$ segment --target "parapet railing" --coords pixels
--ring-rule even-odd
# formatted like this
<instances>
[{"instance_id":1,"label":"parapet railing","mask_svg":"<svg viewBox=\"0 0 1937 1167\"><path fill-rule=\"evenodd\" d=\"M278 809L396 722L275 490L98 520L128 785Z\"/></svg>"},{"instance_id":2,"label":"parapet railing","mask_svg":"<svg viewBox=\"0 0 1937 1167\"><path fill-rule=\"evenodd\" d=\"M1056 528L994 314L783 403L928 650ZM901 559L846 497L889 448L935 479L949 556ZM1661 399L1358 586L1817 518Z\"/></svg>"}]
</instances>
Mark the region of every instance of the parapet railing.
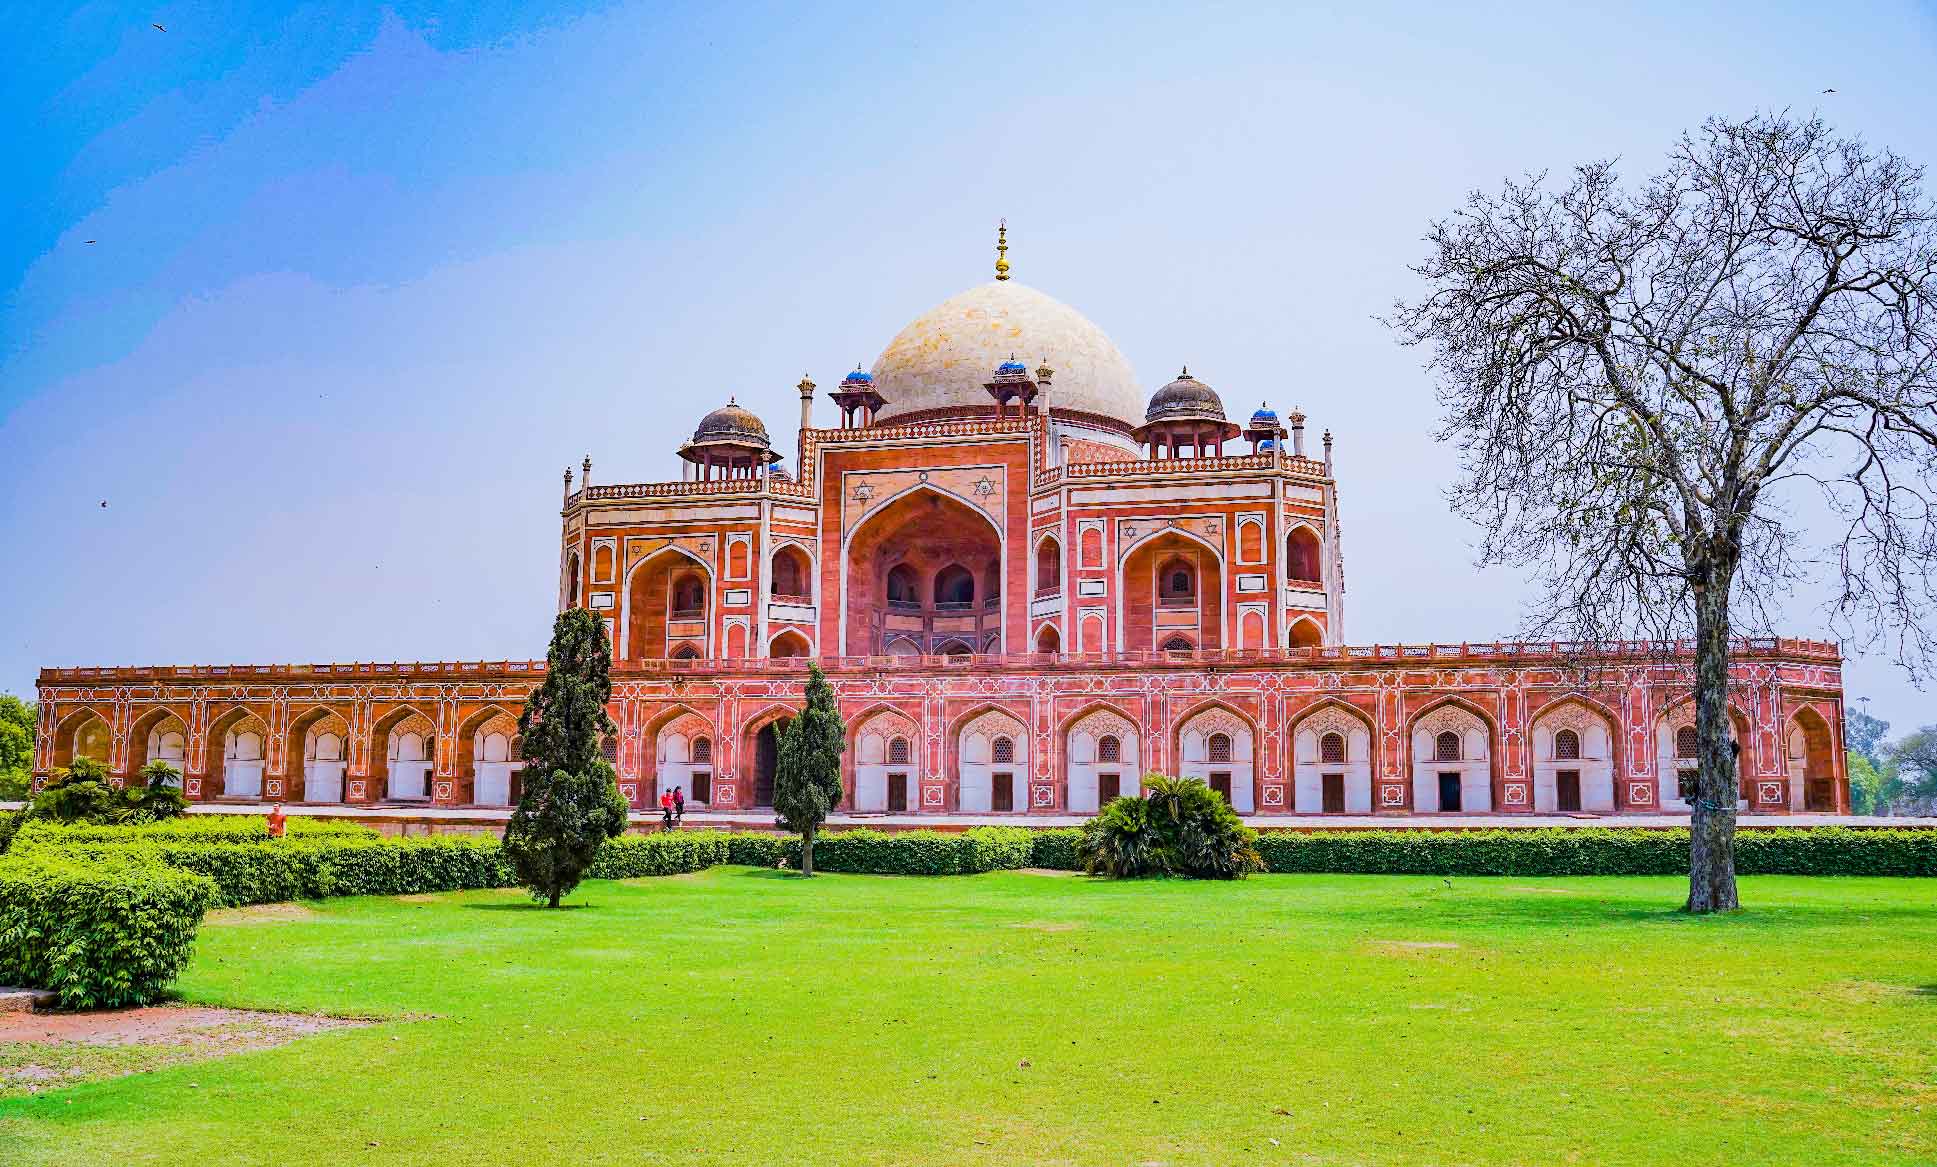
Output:
<instances>
[{"instance_id":1,"label":"parapet railing","mask_svg":"<svg viewBox=\"0 0 1937 1167\"><path fill-rule=\"evenodd\" d=\"M1059 467L1047 467L1037 477L1037 486L1052 485L1059 481L1137 478L1141 479L1196 478L1209 474L1262 471L1281 471L1304 477L1320 479L1328 477L1324 463L1308 458L1270 453L1239 455L1222 455L1199 458L1151 459L1143 458L1069 463Z\"/></svg>"},{"instance_id":2,"label":"parapet railing","mask_svg":"<svg viewBox=\"0 0 1937 1167\"><path fill-rule=\"evenodd\" d=\"M614 671L641 673L798 672L814 660L830 671L874 671L923 667L942 669L1037 668L1053 666L1132 666L1209 667L1288 663L1425 662L1625 661L1693 656L1693 640L1631 641L1609 643L1497 641L1450 644L1329 646L1262 649L1132 650L1105 652L832 656L813 658L631 659L614 661ZM48 668L39 673L42 684L135 680L221 680L396 677L541 677L546 667L544 660L491 661ZM1797 638L1737 638L1732 651L1743 656L1780 656L1834 663L1842 658L1837 642Z\"/></svg>"}]
</instances>

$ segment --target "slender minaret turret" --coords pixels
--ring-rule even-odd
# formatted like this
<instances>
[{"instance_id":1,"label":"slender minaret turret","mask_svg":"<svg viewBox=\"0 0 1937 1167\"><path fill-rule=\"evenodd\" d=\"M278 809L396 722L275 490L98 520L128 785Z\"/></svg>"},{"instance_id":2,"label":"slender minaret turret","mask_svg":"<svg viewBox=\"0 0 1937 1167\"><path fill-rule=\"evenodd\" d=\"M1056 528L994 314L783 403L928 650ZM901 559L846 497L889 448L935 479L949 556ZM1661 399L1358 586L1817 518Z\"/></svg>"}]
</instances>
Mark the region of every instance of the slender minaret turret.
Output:
<instances>
[{"instance_id":1,"label":"slender minaret turret","mask_svg":"<svg viewBox=\"0 0 1937 1167\"><path fill-rule=\"evenodd\" d=\"M804 432L812 427L811 415L816 385L806 373L796 387L799 393L800 411L800 430Z\"/></svg>"},{"instance_id":2,"label":"slender minaret turret","mask_svg":"<svg viewBox=\"0 0 1937 1167\"><path fill-rule=\"evenodd\" d=\"M1288 419L1292 439L1294 456L1301 458L1305 457L1304 434L1306 416L1302 411L1294 408Z\"/></svg>"}]
</instances>

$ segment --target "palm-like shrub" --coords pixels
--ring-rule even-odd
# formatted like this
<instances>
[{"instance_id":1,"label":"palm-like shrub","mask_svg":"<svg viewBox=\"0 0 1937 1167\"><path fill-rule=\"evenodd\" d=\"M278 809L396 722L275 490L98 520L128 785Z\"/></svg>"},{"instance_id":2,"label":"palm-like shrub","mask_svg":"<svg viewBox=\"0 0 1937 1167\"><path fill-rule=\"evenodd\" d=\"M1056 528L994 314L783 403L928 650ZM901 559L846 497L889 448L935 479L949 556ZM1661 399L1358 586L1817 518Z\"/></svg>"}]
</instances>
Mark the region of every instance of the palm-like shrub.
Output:
<instances>
[{"instance_id":1,"label":"palm-like shrub","mask_svg":"<svg viewBox=\"0 0 1937 1167\"><path fill-rule=\"evenodd\" d=\"M1151 828L1145 799L1126 795L1113 800L1084 825L1080 852L1086 872L1125 878L1165 871L1158 850L1156 835Z\"/></svg>"},{"instance_id":2,"label":"palm-like shrub","mask_svg":"<svg viewBox=\"0 0 1937 1167\"><path fill-rule=\"evenodd\" d=\"M55 771L48 783L29 805L29 816L64 822L89 821L106 821L111 815L117 802L116 795L108 783L108 771L104 764L89 756L75 757L70 767Z\"/></svg>"},{"instance_id":3,"label":"palm-like shrub","mask_svg":"<svg viewBox=\"0 0 1937 1167\"><path fill-rule=\"evenodd\" d=\"M1118 797L1085 826L1081 848L1086 871L1120 878L1157 874L1233 880L1263 869L1255 831L1243 824L1225 800L1201 781L1152 774L1144 777L1145 797Z\"/></svg>"},{"instance_id":4,"label":"palm-like shrub","mask_svg":"<svg viewBox=\"0 0 1937 1167\"><path fill-rule=\"evenodd\" d=\"M165 761L157 759L146 764L139 773L143 781L138 785L131 784L121 792L124 820L135 822L162 821L182 814L188 804L181 791L182 773Z\"/></svg>"}]
</instances>

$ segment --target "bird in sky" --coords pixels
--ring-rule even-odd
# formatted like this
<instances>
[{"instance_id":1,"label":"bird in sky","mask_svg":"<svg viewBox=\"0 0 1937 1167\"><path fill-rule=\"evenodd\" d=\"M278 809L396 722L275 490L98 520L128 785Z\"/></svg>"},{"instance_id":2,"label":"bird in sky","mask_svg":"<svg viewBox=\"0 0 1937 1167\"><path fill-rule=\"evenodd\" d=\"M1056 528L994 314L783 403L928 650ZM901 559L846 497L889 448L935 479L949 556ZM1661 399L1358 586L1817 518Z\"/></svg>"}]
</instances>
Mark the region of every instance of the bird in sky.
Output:
<instances>
[{"instance_id":1,"label":"bird in sky","mask_svg":"<svg viewBox=\"0 0 1937 1167\"><path fill-rule=\"evenodd\" d=\"M100 508L106 509L109 505L106 500L101 500L99 504Z\"/></svg>"},{"instance_id":2,"label":"bird in sky","mask_svg":"<svg viewBox=\"0 0 1937 1167\"><path fill-rule=\"evenodd\" d=\"M167 31L164 26L159 23L152 23L151 26L158 31L165 33Z\"/></svg>"},{"instance_id":3,"label":"bird in sky","mask_svg":"<svg viewBox=\"0 0 1937 1167\"><path fill-rule=\"evenodd\" d=\"M95 245L98 241L94 239L90 239L83 242L86 245Z\"/></svg>"},{"instance_id":4,"label":"bird in sky","mask_svg":"<svg viewBox=\"0 0 1937 1167\"><path fill-rule=\"evenodd\" d=\"M1837 90L1833 88L1827 88L1822 91L1822 93L1827 94L1833 94L1837 93Z\"/></svg>"}]
</instances>

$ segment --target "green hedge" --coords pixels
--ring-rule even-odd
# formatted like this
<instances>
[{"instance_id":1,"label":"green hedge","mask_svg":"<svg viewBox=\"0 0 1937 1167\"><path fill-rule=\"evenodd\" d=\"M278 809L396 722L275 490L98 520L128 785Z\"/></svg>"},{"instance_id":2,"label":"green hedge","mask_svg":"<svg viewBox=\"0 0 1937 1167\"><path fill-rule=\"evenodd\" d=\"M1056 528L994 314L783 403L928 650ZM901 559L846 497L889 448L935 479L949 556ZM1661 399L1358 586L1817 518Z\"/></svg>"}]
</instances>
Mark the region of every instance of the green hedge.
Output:
<instances>
[{"instance_id":1,"label":"green hedge","mask_svg":"<svg viewBox=\"0 0 1937 1167\"><path fill-rule=\"evenodd\" d=\"M79 859L42 853L0 860L0 983L55 989L64 1008L118 1007L144 1004L156 998L189 959L196 930L218 891L208 878L153 862L118 855L116 863L94 866Z\"/></svg>"},{"instance_id":2,"label":"green hedge","mask_svg":"<svg viewBox=\"0 0 1937 1167\"><path fill-rule=\"evenodd\" d=\"M815 848L816 871L903 875L957 875L1031 866L1035 831L1021 827L980 827L957 833L926 831L885 832L869 829L847 830L818 835ZM800 845L797 838L774 838L786 867L799 868Z\"/></svg>"},{"instance_id":3,"label":"green hedge","mask_svg":"<svg viewBox=\"0 0 1937 1167\"><path fill-rule=\"evenodd\" d=\"M228 844L267 841L271 838L264 816L189 815L141 825L118 825L87 823L64 824L40 818L22 823L14 842L22 851L45 846L64 847L77 844L112 844L138 842ZM291 817L286 820L287 839L381 839L379 832L357 823Z\"/></svg>"},{"instance_id":4,"label":"green hedge","mask_svg":"<svg viewBox=\"0 0 1937 1167\"><path fill-rule=\"evenodd\" d=\"M1408 831L1366 830L1264 833L1257 843L1270 872L1465 875L1686 875L1690 864L1688 829L1548 828L1532 830ZM1790 874L1850 876L1937 876L1937 830L1828 828L1746 830L1736 836L1736 868L1741 875Z\"/></svg>"},{"instance_id":5,"label":"green hedge","mask_svg":"<svg viewBox=\"0 0 1937 1167\"><path fill-rule=\"evenodd\" d=\"M397 839L373 836L365 838L299 838L221 843L150 840L72 844L55 849L47 846L30 854L56 856L94 868L109 869L128 862L157 862L205 876L216 884L218 905L233 906L335 896L412 894L516 886L516 878L495 836L438 836ZM727 835L708 831L628 836L606 841L588 874L590 878L617 879L691 872L730 862Z\"/></svg>"},{"instance_id":6,"label":"green hedge","mask_svg":"<svg viewBox=\"0 0 1937 1167\"><path fill-rule=\"evenodd\" d=\"M1067 871L1081 871L1084 865L1080 850L1084 835L1080 827L1042 829L1034 832L1032 840L1032 857L1029 866L1043 869Z\"/></svg>"}]
</instances>

